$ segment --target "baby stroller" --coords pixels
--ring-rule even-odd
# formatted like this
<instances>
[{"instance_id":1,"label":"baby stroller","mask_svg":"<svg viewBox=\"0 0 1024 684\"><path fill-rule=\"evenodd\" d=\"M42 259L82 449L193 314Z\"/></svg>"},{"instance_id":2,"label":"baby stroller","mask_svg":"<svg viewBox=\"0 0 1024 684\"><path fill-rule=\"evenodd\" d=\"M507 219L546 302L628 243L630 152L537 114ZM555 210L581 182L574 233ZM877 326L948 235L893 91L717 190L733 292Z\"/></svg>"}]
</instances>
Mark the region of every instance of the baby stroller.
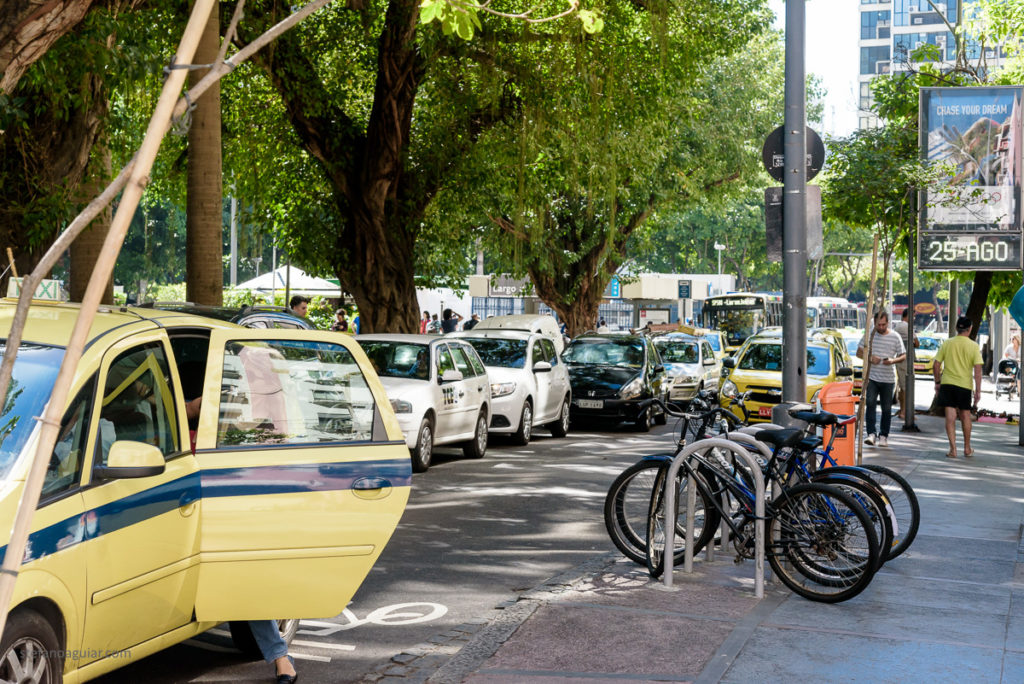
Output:
<instances>
[{"instance_id":1,"label":"baby stroller","mask_svg":"<svg viewBox=\"0 0 1024 684\"><path fill-rule=\"evenodd\" d=\"M995 390L995 396L997 400L1002 392L1006 395L1007 399L1011 400L1017 395L1018 391L1019 363L1015 359L1004 359L999 362Z\"/></svg>"}]
</instances>

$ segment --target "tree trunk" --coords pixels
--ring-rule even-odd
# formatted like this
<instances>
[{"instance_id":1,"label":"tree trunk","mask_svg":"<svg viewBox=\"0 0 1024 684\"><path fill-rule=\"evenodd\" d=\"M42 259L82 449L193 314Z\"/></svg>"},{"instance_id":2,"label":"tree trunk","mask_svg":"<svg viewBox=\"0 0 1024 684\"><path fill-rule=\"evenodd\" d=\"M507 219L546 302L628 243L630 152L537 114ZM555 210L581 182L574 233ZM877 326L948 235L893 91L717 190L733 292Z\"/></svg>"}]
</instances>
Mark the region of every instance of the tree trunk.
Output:
<instances>
[{"instance_id":1,"label":"tree trunk","mask_svg":"<svg viewBox=\"0 0 1024 684\"><path fill-rule=\"evenodd\" d=\"M12 93L25 70L40 57L61 37L81 21L94 0L0 0L0 92Z\"/></svg>"},{"instance_id":2,"label":"tree trunk","mask_svg":"<svg viewBox=\"0 0 1024 684\"><path fill-rule=\"evenodd\" d=\"M992 284L993 272L989 271L977 271L975 274L974 285L968 305L965 314L973 322L973 328L971 334L971 339L977 340L983 315L987 306L988 296L990 292Z\"/></svg>"},{"instance_id":3,"label":"tree trunk","mask_svg":"<svg viewBox=\"0 0 1024 684\"><path fill-rule=\"evenodd\" d=\"M186 297L188 301L206 305L219 306L223 303L223 218L220 99L219 85L215 84L197 100L188 135L187 219L186 258ZM219 7L215 3L193 60L198 64L208 64L215 60L219 46ZM190 86L195 84L206 74L207 70L190 71L189 80Z\"/></svg>"},{"instance_id":4,"label":"tree trunk","mask_svg":"<svg viewBox=\"0 0 1024 684\"><path fill-rule=\"evenodd\" d=\"M89 226L76 238L70 251L70 281L69 292L71 301L76 302L82 301L95 265L99 256L112 219L112 210L109 205L90 226ZM99 195L106 186L111 176L112 164L109 148L105 144L99 143L94 147L88 176L81 186L81 197L85 203ZM103 304L113 304L113 281L112 276L107 283L101 300Z\"/></svg>"}]
</instances>

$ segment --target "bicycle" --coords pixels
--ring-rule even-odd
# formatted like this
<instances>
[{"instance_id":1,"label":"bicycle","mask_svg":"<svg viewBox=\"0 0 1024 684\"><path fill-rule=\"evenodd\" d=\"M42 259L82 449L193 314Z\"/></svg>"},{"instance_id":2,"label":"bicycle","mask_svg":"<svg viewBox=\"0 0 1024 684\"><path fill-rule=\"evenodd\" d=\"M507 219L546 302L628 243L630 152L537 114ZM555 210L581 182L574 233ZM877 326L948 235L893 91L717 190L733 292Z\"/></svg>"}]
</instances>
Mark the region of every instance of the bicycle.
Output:
<instances>
[{"instance_id":1,"label":"bicycle","mask_svg":"<svg viewBox=\"0 0 1024 684\"><path fill-rule=\"evenodd\" d=\"M773 569L785 585L803 597L820 602L836 602L851 599L866 588L879 565L880 547L869 516L854 498L835 487L814 482L790 486L775 479L780 494L765 505L766 535L766 554ZM752 557L755 494L729 461L709 450L696 452L680 466L680 474L695 483L697 496L704 511L704 537L722 521L729 527L737 553L737 560ZM668 468L659 470L649 508L645 557L650 575L659 577L664 567L664 527L666 516L662 500ZM776 448L767 464L768 473L778 473L776 466L781 451L795 446L803 436L802 430L780 430L764 430L755 438L775 441Z\"/></svg>"}]
</instances>

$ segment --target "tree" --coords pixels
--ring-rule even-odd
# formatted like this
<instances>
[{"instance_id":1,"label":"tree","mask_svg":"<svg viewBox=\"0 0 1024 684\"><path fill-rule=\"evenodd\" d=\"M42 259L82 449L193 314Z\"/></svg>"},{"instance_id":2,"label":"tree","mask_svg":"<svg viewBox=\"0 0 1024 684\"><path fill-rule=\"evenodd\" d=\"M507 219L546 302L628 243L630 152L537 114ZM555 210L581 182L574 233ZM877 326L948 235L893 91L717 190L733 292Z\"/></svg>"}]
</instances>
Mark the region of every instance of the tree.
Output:
<instances>
[{"instance_id":1,"label":"tree","mask_svg":"<svg viewBox=\"0 0 1024 684\"><path fill-rule=\"evenodd\" d=\"M662 7L648 15L628 6L607 9L605 28L600 37L566 42L544 54L545 78L531 85L544 93L524 90L520 116L491 130L466 171L468 189L487 179L487 193L455 192L437 209L476 223L485 216L497 229L485 239L492 251L508 255L509 270L529 274L539 297L556 311L573 335L593 325L606 284L625 259L630 238L654 216L670 217L735 188L758 173L760 141L778 119L782 87L777 35L753 38L765 30L766 16L757 2L690 3L684 8Z\"/></svg>"},{"instance_id":2,"label":"tree","mask_svg":"<svg viewBox=\"0 0 1024 684\"><path fill-rule=\"evenodd\" d=\"M63 36L81 21L93 4L93 0L1 0L0 5L0 75L0 94L13 92L24 72Z\"/></svg>"}]
</instances>

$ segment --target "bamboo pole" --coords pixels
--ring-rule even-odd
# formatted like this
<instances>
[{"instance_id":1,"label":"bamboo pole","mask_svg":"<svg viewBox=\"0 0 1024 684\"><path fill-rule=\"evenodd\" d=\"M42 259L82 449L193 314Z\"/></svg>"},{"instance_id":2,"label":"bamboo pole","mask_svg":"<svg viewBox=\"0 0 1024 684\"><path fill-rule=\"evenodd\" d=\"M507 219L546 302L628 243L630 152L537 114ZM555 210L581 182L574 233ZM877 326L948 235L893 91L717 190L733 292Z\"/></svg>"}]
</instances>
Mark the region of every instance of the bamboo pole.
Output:
<instances>
[{"instance_id":1,"label":"bamboo pole","mask_svg":"<svg viewBox=\"0 0 1024 684\"><path fill-rule=\"evenodd\" d=\"M148 180L148 176L172 116L175 104L183 87L187 73L184 69L173 69L168 74L120 202L91 277L46 410L40 421L42 425L34 459L24 487L0 573L0 634L4 628L19 569L25 552L31 522L38 503L47 465L56 442L61 418L75 370L81 358L90 329L131 220ZM202 32L216 0L196 0L175 56L175 63L188 64L192 60Z\"/></svg>"},{"instance_id":2,"label":"bamboo pole","mask_svg":"<svg viewBox=\"0 0 1024 684\"><path fill-rule=\"evenodd\" d=\"M6 251L10 266L11 273L13 278L19 278L16 266L15 260L12 249L7 246Z\"/></svg>"},{"instance_id":3,"label":"bamboo pole","mask_svg":"<svg viewBox=\"0 0 1024 684\"><path fill-rule=\"evenodd\" d=\"M861 399L858 404L856 437L857 451L856 465L860 466L862 462L863 450L863 420L865 415L867 386L869 381L874 323L874 303L876 291L877 261L879 240L877 232L874 237L869 292L866 312L867 316L865 334L865 345L863 362Z\"/></svg>"}]
</instances>

